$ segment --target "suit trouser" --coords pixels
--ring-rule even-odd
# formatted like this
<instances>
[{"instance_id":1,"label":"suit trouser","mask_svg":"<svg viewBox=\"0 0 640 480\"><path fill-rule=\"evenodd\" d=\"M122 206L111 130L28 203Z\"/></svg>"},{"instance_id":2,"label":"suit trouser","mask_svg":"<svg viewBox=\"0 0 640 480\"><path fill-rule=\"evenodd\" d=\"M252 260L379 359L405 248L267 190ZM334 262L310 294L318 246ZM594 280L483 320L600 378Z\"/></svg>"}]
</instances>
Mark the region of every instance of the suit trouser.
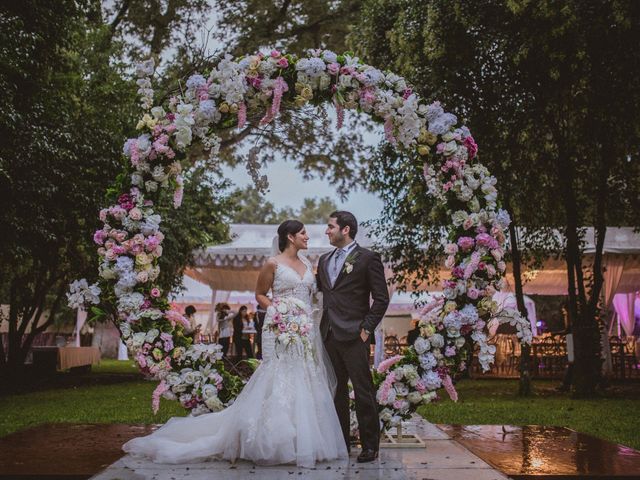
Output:
<instances>
[{"instance_id":1,"label":"suit trouser","mask_svg":"<svg viewBox=\"0 0 640 480\"><path fill-rule=\"evenodd\" d=\"M334 368L337 380L337 385L334 401L346 444L349 449L350 427L350 418L348 382L351 378L355 396L356 415L358 421L360 437L363 449L378 450L380 433L378 410L374 387L369 365L369 356L370 352L369 341L363 342L359 336L356 340L344 341L338 341L330 330L324 343Z\"/></svg>"}]
</instances>

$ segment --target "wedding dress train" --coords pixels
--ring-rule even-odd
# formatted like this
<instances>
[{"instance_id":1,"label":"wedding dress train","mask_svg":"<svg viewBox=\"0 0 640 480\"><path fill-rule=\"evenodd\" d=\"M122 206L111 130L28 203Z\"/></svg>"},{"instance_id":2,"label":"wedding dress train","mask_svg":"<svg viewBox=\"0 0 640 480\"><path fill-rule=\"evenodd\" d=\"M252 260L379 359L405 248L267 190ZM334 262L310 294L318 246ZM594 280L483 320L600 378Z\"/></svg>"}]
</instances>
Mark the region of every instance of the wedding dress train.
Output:
<instances>
[{"instance_id":1,"label":"wedding dress train","mask_svg":"<svg viewBox=\"0 0 640 480\"><path fill-rule=\"evenodd\" d=\"M266 329L263 333L263 360L234 403L223 411L192 417L175 417L149 436L132 439L122 447L133 456L150 458L154 462L172 464L198 462L210 459L245 459L260 465L270 465L294 463L302 467L313 467L316 462L348 457L339 421L335 409L327 370L321 359L322 344L318 337L312 343L316 345L313 358L293 349L275 352L275 335ZM294 269L278 263L272 289L274 297L296 297L310 306L315 280L309 261L302 257L307 269L302 277ZM311 335L320 335L316 324Z\"/></svg>"}]
</instances>

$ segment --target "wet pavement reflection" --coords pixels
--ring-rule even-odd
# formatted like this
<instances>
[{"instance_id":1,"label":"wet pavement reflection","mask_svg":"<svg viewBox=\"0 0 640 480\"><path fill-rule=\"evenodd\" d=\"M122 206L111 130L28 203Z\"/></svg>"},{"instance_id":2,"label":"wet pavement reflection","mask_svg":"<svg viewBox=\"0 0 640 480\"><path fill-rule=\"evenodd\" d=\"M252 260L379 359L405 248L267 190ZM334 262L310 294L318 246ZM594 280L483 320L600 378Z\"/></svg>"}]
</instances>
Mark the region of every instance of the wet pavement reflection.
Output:
<instances>
[{"instance_id":1,"label":"wet pavement reflection","mask_svg":"<svg viewBox=\"0 0 640 480\"><path fill-rule=\"evenodd\" d=\"M529 426L474 425L470 426L439 425L440 428L455 440L498 470L515 479L538 478L586 478L590 477L623 478L640 478L640 451L561 427Z\"/></svg>"}]
</instances>

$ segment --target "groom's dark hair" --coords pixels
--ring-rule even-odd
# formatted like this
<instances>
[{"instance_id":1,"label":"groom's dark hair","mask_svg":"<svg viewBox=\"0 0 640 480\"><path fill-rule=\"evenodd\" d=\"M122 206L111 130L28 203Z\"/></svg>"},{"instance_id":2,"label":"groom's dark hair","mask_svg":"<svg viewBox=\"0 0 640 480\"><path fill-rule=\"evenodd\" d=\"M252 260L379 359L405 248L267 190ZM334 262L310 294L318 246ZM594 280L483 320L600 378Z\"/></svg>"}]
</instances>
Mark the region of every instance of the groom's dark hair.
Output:
<instances>
[{"instance_id":1,"label":"groom's dark hair","mask_svg":"<svg viewBox=\"0 0 640 480\"><path fill-rule=\"evenodd\" d=\"M357 221L355 217L351 212L345 211L335 211L330 214L330 218L335 218L337 223L341 230L347 226L350 228L349 235L351 239L355 240L358 229L358 225Z\"/></svg>"}]
</instances>

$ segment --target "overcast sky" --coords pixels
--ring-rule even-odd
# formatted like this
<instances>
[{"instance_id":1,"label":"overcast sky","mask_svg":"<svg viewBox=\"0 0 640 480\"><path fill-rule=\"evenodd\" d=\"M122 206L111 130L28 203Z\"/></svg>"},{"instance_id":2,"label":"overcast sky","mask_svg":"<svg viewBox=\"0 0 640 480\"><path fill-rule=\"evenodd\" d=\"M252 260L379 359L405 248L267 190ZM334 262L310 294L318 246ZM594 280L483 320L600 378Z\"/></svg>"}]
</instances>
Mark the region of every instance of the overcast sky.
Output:
<instances>
[{"instance_id":1,"label":"overcast sky","mask_svg":"<svg viewBox=\"0 0 640 480\"><path fill-rule=\"evenodd\" d=\"M323 180L304 180L293 164L282 160L278 160L262 171L269 177L270 189L264 196L266 200L272 202L278 210L287 206L298 209L301 205L304 198L313 197L321 198L327 196L333 198L338 208L351 211L356 217L361 222L377 217L381 212L383 205L382 201L376 196L362 191L352 193L346 201L342 202L333 187ZM243 165L235 169L225 167L224 172L226 177L231 179L237 186L242 187L252 182Z\"/></svg>"}]
</instances>

